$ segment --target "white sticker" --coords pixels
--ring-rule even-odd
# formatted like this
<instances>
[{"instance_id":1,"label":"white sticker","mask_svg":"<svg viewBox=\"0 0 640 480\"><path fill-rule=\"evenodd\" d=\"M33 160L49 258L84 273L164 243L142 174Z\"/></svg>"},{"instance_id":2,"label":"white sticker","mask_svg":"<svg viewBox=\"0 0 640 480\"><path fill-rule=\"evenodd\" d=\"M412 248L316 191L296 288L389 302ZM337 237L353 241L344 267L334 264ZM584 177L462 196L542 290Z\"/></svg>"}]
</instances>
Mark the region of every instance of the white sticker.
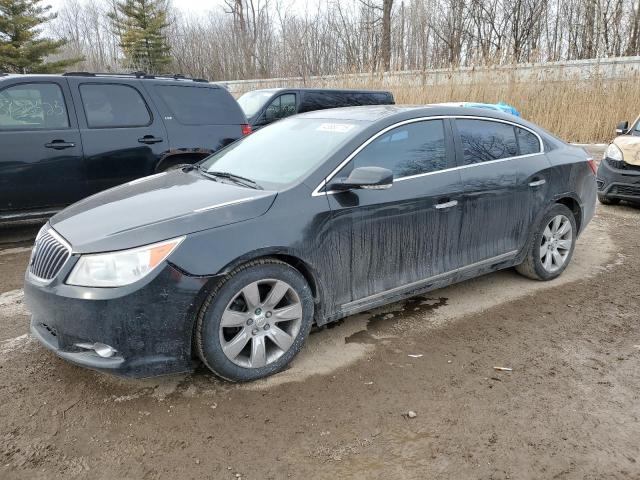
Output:
<instances>
[{"instance_id":1,"label":"white sticker","mask_svg":"<svg viewBox=\"0 0 640 480\"><path fill-rule=\"evenodd\" d=\"M354 126L353 124L333 123L323 123L316 129L317 131L330 132L341 133L345 133L351 130Z\"/></svg>"}]
</instances>

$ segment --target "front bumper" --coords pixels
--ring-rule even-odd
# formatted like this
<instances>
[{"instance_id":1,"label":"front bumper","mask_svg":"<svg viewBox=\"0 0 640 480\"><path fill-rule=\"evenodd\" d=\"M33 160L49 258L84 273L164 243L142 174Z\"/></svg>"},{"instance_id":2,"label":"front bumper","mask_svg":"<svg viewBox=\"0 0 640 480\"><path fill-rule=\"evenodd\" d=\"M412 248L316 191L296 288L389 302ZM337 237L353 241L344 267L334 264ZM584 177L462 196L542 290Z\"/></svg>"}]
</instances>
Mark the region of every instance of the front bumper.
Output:
<instances>
[{"instance_id":1,"label":"front bumper","mask_svg":"<svg viewBox=\"0 0 640 480\"><path fill-rule=\"evenodd\" d=\"M636 201L640 200L640 167L629 165L624 168L616 168L609 164L606 158L600 162L597 173L597 177L598 195L605 197Z\"/></svg>"},{"instance_id":2,"label":"front bumper","mask_svg":"<svg viewBox=\"0 0 640 480\"><path fill-rule=\"evenodd\" d=\"M142 285L135 285L119 288L90 288L65 285L61 280L55 280L49 284L43 284L32 278L27 271L25 279L25 301L32 315L31 326L32 334L45 346L64 359L81 366L121 376L139 378L163 374L191 371L194 365L191 349L193 324L198 303L198 295L208 278L190 277L169 264L165 264L152 278ZM116 353L110 357L102 357L92 350L77 345L97 343L107 344L115 349Z\"/></svg>"}]
</instances>

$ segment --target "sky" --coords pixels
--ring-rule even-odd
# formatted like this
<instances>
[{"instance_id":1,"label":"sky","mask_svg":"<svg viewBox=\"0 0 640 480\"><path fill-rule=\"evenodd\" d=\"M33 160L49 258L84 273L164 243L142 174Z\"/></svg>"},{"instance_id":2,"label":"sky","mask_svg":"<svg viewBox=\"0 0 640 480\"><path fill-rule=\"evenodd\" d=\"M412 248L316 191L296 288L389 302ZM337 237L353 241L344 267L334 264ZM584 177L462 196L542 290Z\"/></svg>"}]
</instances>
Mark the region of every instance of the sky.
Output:
<instances>
[{"instance_id":1,"label":"sky","mask_svg":"<svg viewBox=\"0 0 640 480\"><path fill-rule=\"evenodd\" d=\"M171 0L174 6L185 12L197 14L202 14L212 10L216 10L221 11L225 4L224 0ZM291 9L296 13L301 14L308 8L316 8L321 0L283 0L283 3L289 4ZM64 0L42 0L42 4L49 4L55 10L64 4Z\"/></svg>"}]
</instances>

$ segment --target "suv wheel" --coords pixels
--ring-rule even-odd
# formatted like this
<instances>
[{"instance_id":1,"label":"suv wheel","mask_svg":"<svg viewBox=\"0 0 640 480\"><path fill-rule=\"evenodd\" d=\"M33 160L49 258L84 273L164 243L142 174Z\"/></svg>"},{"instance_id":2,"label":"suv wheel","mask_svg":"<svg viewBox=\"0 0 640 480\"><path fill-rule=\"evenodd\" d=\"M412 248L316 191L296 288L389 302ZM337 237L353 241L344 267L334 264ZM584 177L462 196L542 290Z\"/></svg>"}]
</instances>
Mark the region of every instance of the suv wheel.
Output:
<instances>
[{"instance_id":1,"label":"suv wheel","mask_svg":"<svg viewBox=\"0 0 640 480\"><path fill-rule=\"evenodd\" d=\"M534 235L523 263L515 267L521 275L538 280L551 280L557 277L566 269L573 255L577 233L576 223L573 213L565 206L561 204L555 204L544 215Z\"/></svg>"},{"instance_id":2,"label":"suv wheel","mask_svg":"<svg viewBox=\"0 0 640 480\"><path fill-rule=\"evenodd\" d=\"M240 266L226 276L207 297L198 315L196 330L196 345L199 357L210 370L219 376L231 381L250 381L279 372L290 363L301 348L308 335L313 319L314 303L310 288L302 275L290 265L274 259L262 259Z\"/></svg>"}]
</instances>

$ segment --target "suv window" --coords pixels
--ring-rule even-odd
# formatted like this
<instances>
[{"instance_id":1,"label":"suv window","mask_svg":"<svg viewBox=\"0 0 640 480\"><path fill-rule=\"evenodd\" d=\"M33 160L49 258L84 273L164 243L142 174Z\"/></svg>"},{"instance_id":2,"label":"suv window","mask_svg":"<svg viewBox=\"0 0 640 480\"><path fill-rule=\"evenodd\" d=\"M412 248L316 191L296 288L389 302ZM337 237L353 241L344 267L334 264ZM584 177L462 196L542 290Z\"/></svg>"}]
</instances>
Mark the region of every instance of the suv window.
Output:
<instances>
[{"instance_id":1,"label":"suv window","mask_svg":"<svg viewBox=\"0 0 640 480\"><path fill-rule=\"evenodd\" d=\"M0 128L5 129L60 129L69 127L69 121L62 91L59 85L52 83L26 83L8 87L0 92Z\"/></svg>"},{"instance_id":2,"label":"suv window","mask_svg":"<svg viewBox=\"0 0 640 480\"><path fill-rule=\"evenodd\" d=\"M296 113L296 95L291 93L289 94L282 94L272 101L265 111L265 118L266 122L272 122L287 117Z\"/></svg>"},{"instance_id":3,"label":"suv window","mask_svg":"<svg viewBox=\"0 0 640 480\"><path fill-rule=\"evenodd\" d=\"M520 155L524 155L531 154L540 153L540 143L537 136L531 132L527 130L517 127L515 127L516 136L518 144L519 150Z\"/></svg>"},{"instance_id":4,"label":"suv window","mask_svg":"<svg viewBox=\"0 0 640 480\"><path fill-rule=\"evenodd\" d=\"M84 84L80 85L80 92L89 128L126 127L135 127L146 126L151 123L151 116L145 101L139 92L132 86L121 84Z\"/></svg>"},{"instance_id":5,"label":"suv window","mask_svg":"<svg viewBox=\"0 0 640 480\"><path fill-rule=\"evenodd\" d=\"M171 85L156 85L157 92L175 119L181 124L190 125L239 124L243 123L240 109L232 96L220 88Z\"/></svg>"},{"instance_id":6,"label":"suv window","mask_svg":"<svg viewBox=\"0 0 640 480\"><path fill-rule=\"evenodd\" d=\"M463 163L466 165L517 156L518 152L517 144L513 126L509 124L487 120L473 120L455 119L456 126L461 138L463 150Z\"/></svg>"},{"instance_id":7,"label":"suv window","mask_svg":"<svg viewBox=\"0 0 640 480\"><path fill-rule=\"evenodd\" d=\"M353 160L351 168L374 166L386 168L392 171L395 179L403 177L427 173L447 168L447 162L444 125L442 120L430 120L411 123L394 128L377 138L363 149Z\"/></svg>"}]
</instances>

